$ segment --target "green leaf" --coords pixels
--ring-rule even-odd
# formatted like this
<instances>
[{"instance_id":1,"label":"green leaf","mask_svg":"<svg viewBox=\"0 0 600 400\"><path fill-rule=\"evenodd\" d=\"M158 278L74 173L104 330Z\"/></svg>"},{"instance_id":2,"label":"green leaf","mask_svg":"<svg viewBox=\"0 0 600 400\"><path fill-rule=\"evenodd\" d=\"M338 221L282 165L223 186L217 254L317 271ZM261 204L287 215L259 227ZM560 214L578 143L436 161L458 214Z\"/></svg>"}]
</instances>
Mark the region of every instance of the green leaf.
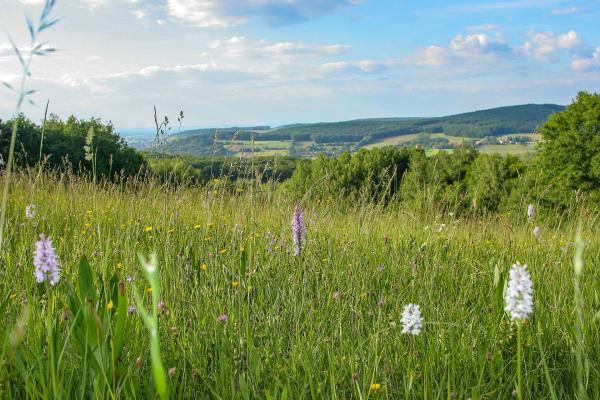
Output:
<instances>
[{"instance_id":1,"label":"green leaf","mask_svg":"<svg viewBox=\"0 0 600 400\"><path fill-rule=\"evenodd\" d=\"M127 319L128 305L127 294L125 290L125 286L122 281L121 283L119 283L117 307L116 320L114 329L113 342L113 347L115 358L119 358L122 350L123 342L125 335L126 325Z\"/></svg>"},{"instance_id":2,"label":"green leaf","mask_svg":"<svg viewBox=\"0 0 600 400\"><path fill-rule=\"evenodd\" d=\"M95 304L96 297L96 293L94 285L94 280L93 271L84 255L80 260L79 267L78 284L78 288L80 300L83 304L86 300L90 300Z\"/></svg>"}]
</instances>

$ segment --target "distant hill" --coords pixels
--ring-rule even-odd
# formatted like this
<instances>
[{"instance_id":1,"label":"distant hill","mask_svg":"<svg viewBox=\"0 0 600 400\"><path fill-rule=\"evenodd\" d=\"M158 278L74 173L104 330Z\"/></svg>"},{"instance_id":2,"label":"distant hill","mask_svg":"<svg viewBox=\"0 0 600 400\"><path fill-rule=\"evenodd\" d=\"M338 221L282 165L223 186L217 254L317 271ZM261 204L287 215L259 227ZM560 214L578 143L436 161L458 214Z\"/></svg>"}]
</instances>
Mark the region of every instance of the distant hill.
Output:
<instances>
[{"instance_id":1,"label":"distant hill","mask_svg":"<svg viewBox=\"0 0 600 400\"><path fill-rule=\"evenodd\" d=\"M448 135L475 138L482 138L517 133L531 133L552 114L563 110L564 106L552 104L526 104L521 105L502 107L465 113L442 117L424 118L371 118L337 122L292 124L273 128L266 126L258 126L250 128L200 129L185 131L172 136L168 146L168 151L173 153L206 154L216 151L214 145L216 141L249 140L253 137L258 141L312 141L318 144L351 143L356 148L388 138L405 135L423 133L444 133ZM220 147L217 152L226 156L227 151Z\"/></svg>"}]
</instances>

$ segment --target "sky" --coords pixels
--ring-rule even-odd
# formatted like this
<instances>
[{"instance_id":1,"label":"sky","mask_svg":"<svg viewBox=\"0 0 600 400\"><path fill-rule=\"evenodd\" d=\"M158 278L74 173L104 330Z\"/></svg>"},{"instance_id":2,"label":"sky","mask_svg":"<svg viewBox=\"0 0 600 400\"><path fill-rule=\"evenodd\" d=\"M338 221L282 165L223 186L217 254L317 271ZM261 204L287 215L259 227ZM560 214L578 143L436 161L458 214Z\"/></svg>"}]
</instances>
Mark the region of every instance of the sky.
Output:
<instances>
[{"instance_id":1,"label":"sky","mask_svg":"<svg viewBox=\"0 0 600 400\"><path fill-rule=\"evenodd\" d=\"M299 122L332 121L374 117L439 116L500 106L529 103L570 103L579 90L600 91L600 0L414 1L400 0L58 0L54 15L62 20L39 37L58 51L32 60L27 88L36 105L25 104L22 111L36 122L42 118L46 101L50 100L48 111L66 119L70 114L82 119L93 117L112 122L119 129L154 126L153 107L175 122L180 110L184 112L183 127L274 125ZM26 56L31 48L25 16L38 17L44 0L0 0L0 80L18 87L22 71L8 39L8 34ZM0 85L0 118L9 118L16 111L16 94Z\"/></svg>"}]
</instances>

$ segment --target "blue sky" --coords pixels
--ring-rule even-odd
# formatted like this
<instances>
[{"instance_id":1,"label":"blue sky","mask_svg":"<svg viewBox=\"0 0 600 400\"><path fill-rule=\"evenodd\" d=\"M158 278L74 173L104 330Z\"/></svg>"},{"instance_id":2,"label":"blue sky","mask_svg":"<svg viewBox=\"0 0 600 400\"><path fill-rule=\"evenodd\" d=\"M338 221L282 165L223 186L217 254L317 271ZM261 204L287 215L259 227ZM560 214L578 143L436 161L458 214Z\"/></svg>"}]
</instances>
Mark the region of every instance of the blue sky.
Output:
<instances>
[{"instance_id":1,"label":"blue sky","mask_svg":"<svg viewBox=\"0 0 600 400\"><path fill-rule=\"evenodd\" d=\"M478 2L474 1L328 0L59 0L56 13L64 19L43 37L60 50L54 55L34 60L29 88L38 90L34 98L40 105L50 98L50 111L64 117L73 114L83 119L93 116L112 121L119 128L152 126L154 105L174 120L179 110L185 112L184 127L291 123L391 116L436 116L491 107L525 103L569 103L579 90L600 91L600 1L536 0ZM39 13L41 0L0 0L0 27L11 35L25 52L29 43L23 15ZM0 36L0 80L16 83L20 67L6 40ZM9 117L14 111L14 97L5 90L0 91L0 117ZM41 107L26 106L25 112L37 121L42 115Z\"/></svg>"}]
</instances>

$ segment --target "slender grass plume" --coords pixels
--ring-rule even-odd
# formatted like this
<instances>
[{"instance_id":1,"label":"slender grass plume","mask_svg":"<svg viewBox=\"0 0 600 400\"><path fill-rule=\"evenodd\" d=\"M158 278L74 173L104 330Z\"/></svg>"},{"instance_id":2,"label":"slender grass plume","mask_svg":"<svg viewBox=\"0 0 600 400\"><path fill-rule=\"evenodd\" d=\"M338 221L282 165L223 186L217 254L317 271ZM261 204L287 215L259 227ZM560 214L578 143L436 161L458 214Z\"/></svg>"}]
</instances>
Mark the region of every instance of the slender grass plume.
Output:
<instances>
[{"instance_id":1,"label":"slender grass plume","mask_svg":"<svg viewBox=\"0 0 600 400\"><path fill-rule=\"evenodd\" d=\"M526 320L533 312L533 284L529 273L527 269L527 265L522 265L518 262L512 265L512 267L509 273L509 281L505 296L505 310L509 315L512 320Z\"/></svg>"},{"instance_id":2,"label":"slender grass plume","mask_svg":"<svg viewBox=\"0 0 600 400\"><path fill-rule=\"evenodd\" d=\"M45 56L54 53L56 49L49 46L47 42L39 42L39 35L54 25L60 20L57 18L53 19L51 15L56 5L56 0L46 0L42 9L37 26L31 18L27 17L27 25L30 36L30 49L26 57L8 34L8 38L14 52L22 68L22 72L20 84L17 89L7 82L1 81L2 85L11 91L15 93L18 97L16 108L16 114L20 113L24 100L33 105L35 104L31 97L37 90L27 90L26 86L28 78L32 76L30 68L33 57ZM16 117L13 123L7 163L5 170L5 178L2 199L0 214L0 249L3 245L4 229L6 218L7 205L14 158L14 151L17 137L18 125L18 120Z\"/></svg>"},{"instance_id":3,"label":"slender grass plume","mask_svg":"<svg viewBox=\"0 0 600 400\"><path fill-rule=\"evenodd\" d=\"M59 282L60 276L59 263L54 249L52 245L51 238L41 234L40 236L40 240L35 243L36 248L33 263L35 267L35 273L36 280L39 284L47 280L52 287Z\"/></svg>"},{"instance_id":4,"label":"slender grass plume","mask_svg":"<svg viewBox=\"0 0 600 400\"><path fill-rule=\"evenodd\" d=\"M294 210L292 225L292 229L294 250L294 255L298 256L303 250L305 246L306 236L306 229L304 217L301 207L297 205Z\"/></svg>"},{"instance_id":5,"label":"slender grass plume","mask_svg":"<svg viewBox=\"0 0 600 400\"><path fill-rule=\"evenodd\" d=\"M402 333L416 336L420 334L422 327L423 318L420 310L420 306L416 304L409 304L405 305L402 313L401 322L403 326Z\"/></svg>"}]
</instances>

